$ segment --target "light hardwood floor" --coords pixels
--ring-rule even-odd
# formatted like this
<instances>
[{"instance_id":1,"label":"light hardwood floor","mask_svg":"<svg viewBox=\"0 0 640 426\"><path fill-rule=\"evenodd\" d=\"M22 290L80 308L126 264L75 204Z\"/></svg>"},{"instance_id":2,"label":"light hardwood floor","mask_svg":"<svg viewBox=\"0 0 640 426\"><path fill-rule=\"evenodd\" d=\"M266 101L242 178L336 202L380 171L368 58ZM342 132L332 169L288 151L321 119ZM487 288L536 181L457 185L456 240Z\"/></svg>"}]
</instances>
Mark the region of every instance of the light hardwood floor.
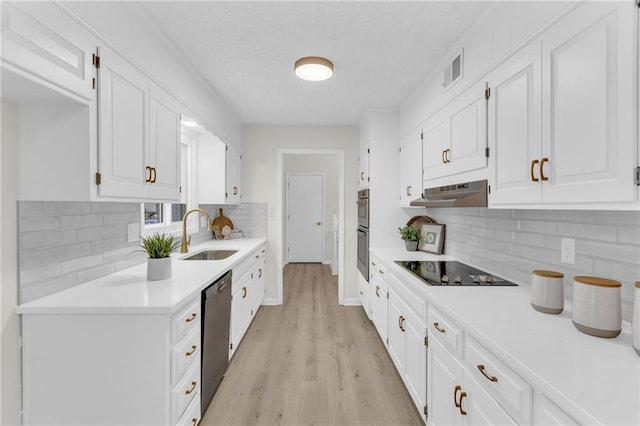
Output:
<instances>
[{"instance_id":1,"label":"light hardwood floor","mask_svg":"<svg viewBox=\"0 0 640 426\"><path fill-rule=\"evenodd\" d=\"M284 306L262 306L230 363L227 373L200 424L204 426L213 425L419 425L423 424L373 325L359 306L339 306L337 302L337 277L331 276L328 265L312 264L291 264L286 266L284 273Z\"/></svg>"}]
</instances>

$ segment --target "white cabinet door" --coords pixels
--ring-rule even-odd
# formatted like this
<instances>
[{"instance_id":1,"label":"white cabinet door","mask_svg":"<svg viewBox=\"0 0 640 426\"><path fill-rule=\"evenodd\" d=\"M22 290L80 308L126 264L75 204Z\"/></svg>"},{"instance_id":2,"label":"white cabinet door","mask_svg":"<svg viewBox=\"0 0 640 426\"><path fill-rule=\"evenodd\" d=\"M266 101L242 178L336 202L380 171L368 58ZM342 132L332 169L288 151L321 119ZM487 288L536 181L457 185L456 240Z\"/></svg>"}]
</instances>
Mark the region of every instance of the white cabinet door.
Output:
<instances>
[{"instance_id":1,"label":"white cabinet door","mask_svg":"<svg viewBox=\"0 0 640 426\"><path fill-rule=\"evenodd\" d=\"M368 282L363 275L359 273L358 277L359 299L365 313L369 319L372 319L372 309L371 296L369 288L372 282Z\"/></svg>"},{"instance_id":2,"label":"white cabinet door","mask_svg":"<svg viewBox=\"0 0 640 426\"><path fill-rule=\"evenodd\" d=\"M196 158L197 170L197 180L196 184L199 204L225 204L227 191L226 184L227 180L226 175L226 146L219 138L209 131L206 131L196 137L197 154Z\"/></svg>"},{"instance_id":3,"label":"white cabinet door","mask_svg":"<svg viewBox=\"0 0 640 426\"><path fill-rule=\"evenodd\" d=\"M505 204L526 204L542 202L542 188L539 171L541 155L541 49L540 42L536 41L503 64L488 77L491 94L488 104L488 126L492 168L491 191L489 202L491 206L499 206Z\"/></svg>"},{"instance_id":4,"label":"white cabinet door","mask_svg":"<svg viewBox=\"0 0 640 426\"><path fill-rule=\"evenodd\" d=\"M389 321L388 334L388 351L400 375L403 376L405 369L406 337L402 330L402 324L405 318L404 314L407 310L406 306L403 301L399 299L397 294L394 293L392 287L389 290L388 317Z\"/></svg>"},{"instance_id":5,"label":"white cabinet door","mask_svg":"<svg viewBox=\"0 0 640 426\"><path fill-rule=\"evenodd\" d=\"M427 397L429 410L428 415L428 419L431 424L435 426L440 425L456 425L461 424L462 420L459 408L455 405L461 396L463 381L463 367L445 347L439 342L437 338L430 333L428 352L427 393Z\"/></svg>"},{"instance_id":6,"label":"white cabinet door","mask_svg":"<svg viewBox=\"0 0 640 426\"><path fill-rule=\"evenodd\" d=\"M226 204L240 204L241 200L241 153L233 145L227 145L227 152L226 157L227 161L226 166Z\"/></svg>"},{"instance_id":7,"label":"white cabinet door","mask_svg":"<svg viewBox=\"0 0 640 426\"><path fill-rule=\"evenodd\" d=\"M76 22L53 3L46 2L2 2L2 62L11 68L31 75L69 91L85 99L94 98L93 79L95 75L91 57L96 48L96 41Z\"/></svg>"},{"instance_id":8,"label":"white cabinet door","mask_svg":"<svg viewBox=\"0 0 640 426\"><path fill-rule=\"evenodd\" d=\"M422 139L423 135L421 127L410 134L402 143L400 147L399 161L400 167L400 207L408 207L411 201L419 198L422 194Z\"/></svg>"},{"instance_id":9,"label":"white cabinet door","mask_svg":"<svg viewBox=\"0 0 640 426\"><path fill-rule=\"evenodd\" d=\"M426 339L427 333L425 325L410 311L405 314L406 319L403 325L406 342L405 371L404 379L405 385L411 396L415 405L421 414L426 404L427 369L427 352Z\"/></svg>"},{"instance_id":10,"label":"white cabinet door","mask_svg":"<svg viewBox=\"0 0 640 426\"><path fill-rule=\"evenodd\" d=\"M449 121L445 111L441 111L425 122L423 126L423 166L424 182L446 175L448 163L446 157L447 151L450 147L450 134Z\"/></svg>"},{"instance_id":11,"label":"white cabinet door","mask_svg":"<svg viewBox=\"0 0 640 426\"><path fill-rule=\"evenodd\" d=\"M446 175L450 175L465 172L487 167L487 157L486 153L487 143L487 129L486 125L487 115L487 100L485 96L485 83L479 83L472 87L456 98L448 108L448 114L450 118L450 150L445 156L449 167Z\"/></svg>"},{"instance_id":12,"label":"white cabinet door","mask_svg":"<svg viewBox=\"0 0 640 426\"><path fill-rule=\"evenodd\" d=\"M637 36L636 29L637 7L633 3L585 2L542 35L543 65L543 148L544 176L549 179L543 183L544 203L616 202L635 201L638 189L634 184L632 171L637 166L636 110L635 74L637 70Z\"/></svg>"},{"instance_id":13,"label":"white cabinet door","mask_svg":"<svg viewBox=\"0 0 640 426\"><path fill-rule=\"evenodd\" d=\"M380 277L377 273L371 273L370 283L371 289L371 318L383 343L387 344L389 325L389 312L388 307L389 303L388 294L388 286Z\"/></svg>"},{"instance_id":14,"label":"white cabinet door","mask_svg":"<svg viewBox=\"0 0 640 426\"><path fill-rule=\"evenodd\" d=\"M256 263L253 270L252 295L252 307L253 315L255 315L262 304L264 298L265 286L265 266L264 259L259 259Z\"/></svg>"},{"instance_id":15,"label":"white cabinet door","mask_svg":"<svg viewBox=\"0 0 640 426\"><path fill-rule=\"evenodd\" d=\"M100 196L124 197L138 199L145 199L149 190L144 183L152 179L152 172L145 162L146 157L145 148L148 144L148 109L148 79L132 65L106 47L101 49L101 63L98 88L99 98L99 171L101 175L101 183L98 187Z\"/></svg>"},{"instance_id":16,"label":"white cabinet door","mask_svg":"<svg viewBox=\"0 0 640 426\"><path fill-rule=\"evenodd\" d=\"M369 145L368 141L364 142L360 141L359 169L358 178L358 188L365 188L369 186L369 180L370 182L369 173Z\"/></svg>"},{"instance_id":17,"label":"white cabinet door","mask_svg":"<svg viewBox=\"0 0 640 426\"><path fill-rule=\"evenodd\" d=\"M148 186L149 190L148 197L155 200L161 200L180 201L180 140L181 136L180 113L181 107L177 100L156 85L150 84L150 135L147 162L153 169L153 178Z\"/></svg>"},{"instance_id":18,"label":"white cabinet door","mask_svg":"<svg viewBox=\"0 0 640 426\"><path fill-rule=\"evenodd\" d=\"M239 280L232 298L230 333L230 339L231 343L230 350L230 358L240 343L251 321L251 295L250 291L251 277L251 272L247 272Z\"/></svg>"},{"instance_id":19,"label":"white cabinet door","mask_svg":"<svg viewBox=\"0 0 640 426\"><path fill-rule=\"evenodd\" d=\"M559 407L553 402L545 396L540 394L536 396L534 408L534 424L553 426L552 425L558 426L579 425L580 423Z\"/></svg>"}]
</instances>

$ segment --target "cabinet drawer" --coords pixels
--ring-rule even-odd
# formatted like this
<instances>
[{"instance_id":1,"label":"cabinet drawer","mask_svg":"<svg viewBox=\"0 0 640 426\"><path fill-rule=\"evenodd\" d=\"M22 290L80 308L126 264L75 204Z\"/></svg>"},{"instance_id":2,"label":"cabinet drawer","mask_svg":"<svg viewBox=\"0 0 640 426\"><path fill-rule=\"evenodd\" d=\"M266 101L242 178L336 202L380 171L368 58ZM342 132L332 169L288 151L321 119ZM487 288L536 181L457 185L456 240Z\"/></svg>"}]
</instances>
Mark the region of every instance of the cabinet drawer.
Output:
<instances>
[{"instance_id":1,"label":"cabinet drawer","mask_svg":"<svg viewBox=\"0 0 640 426\"><path fill-rule=\"evenodd\" d=\"M446 347L455 354L460 355L463 349L464 332L452 321L436 309L430 306L428 316L428 327L436 338L439 338Z\"/></svg>"},{"instance_id":2,"label":"cabinet drawer","mask_svg":"<svg viewBox=\"0 0 640 426\"><path fill-rule=\"evenodd\" d=\"M377 258L373 257L370 260L370 277L373 277L373 273L380 278L383 282L388 283L388 270Z\"/></svg>"},{"instance_id":3,"label":"cabinet drawer","mask_svg":"<svg viewBox=\"0 0 640 426\"><path fill-rule=\"evenodd\" d=\"M544 395L536 395L535 410L535 424L546 425L551 426L555 425L560 426L577 425L581 424L572 417Z\"/></svg>"},{"instance_id":4,"label":"cabinet drawer","mask_svg":"<svg viewBox=\"0 0 640 426\"><path fill-rule=\"evenodd\" d=\"M425 297L420 295L411 289L411 287L404 282L394 273L389 282L391 287L394 287L397 293L420 320L423 324L427 318L427 303Z\"/></svg>"},{"instance_id":5,"label":"cabinet drawer","mask_svg":"<svg viewBox=\"0 0 640 426\"><path fill-rule=\"evenodd\" d=\"M200 394L200 363L194 363L185 375L171 391L171 423L175 424L182 415L189 404L194 398L195 396Z\"/></svg>"},{"instance_id":6,"label":"cabinet drawer","mask_svg":"<svg viewBox=\"0 0 640 426\"><path fill-rule=\"evenodd\" d=\"M194 397L185 412L182 416L177 422L177 426L197 426L201 419L200 393L198 392Z\"/></svg>"},{"instance_id":7,"label":"cabinet drawer","mask_svg":"<svg viewBox=\"0 0 640 426\"><path fill-rule=\"evenodd\" d=\"M188 333L192 330L200 328L200 318L201 314L200 299L196 298L192 303L190 303L171 318L171 344L174 345Z\"/></svg>"},{"instance_id":8,"label":"cabinet drawer","mask_svg":"<svg viewBox=\"0 0 640 426\"><path fill-rule=\"evenodd\" d=\"M475 340L467 335L465 347L465 359L473 376L520 424L531 424L532 418L532 387L504 363Z\"/></svg>"},{"instance_id":9,"label":"cabinet drawer","mask_svg":"<svg viewBox=\"0 0 640 426\"><path fill-rule=\"evenodd\" d=\"M200 359L201 349L201 337L200 328L194 329L176 345L175 345L171 351L171 383L174 384L183 376L185 372L196 360Z\"/></svg>"}]
</instances>

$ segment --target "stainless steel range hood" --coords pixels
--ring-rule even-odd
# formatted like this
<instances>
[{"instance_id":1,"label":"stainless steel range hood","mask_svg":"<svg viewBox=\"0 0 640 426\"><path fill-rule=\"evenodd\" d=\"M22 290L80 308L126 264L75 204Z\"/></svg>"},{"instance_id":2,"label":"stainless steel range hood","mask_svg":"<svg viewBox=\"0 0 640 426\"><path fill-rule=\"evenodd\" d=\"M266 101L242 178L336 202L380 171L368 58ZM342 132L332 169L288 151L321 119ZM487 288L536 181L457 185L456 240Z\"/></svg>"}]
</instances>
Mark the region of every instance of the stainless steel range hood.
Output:
<instances>
[{"instance_id":1,"label":"stainless steel range hood","mask_svg":"<svg viewBox=\"0 0 640 426\"><path fill-rule=\"evenodd\" d=\"M425 189L423 197L410 202L410 206L416 206L429 208L440 207L487 207L487 180L478 181L458 184Z\"/></svg>"}]
</instances>

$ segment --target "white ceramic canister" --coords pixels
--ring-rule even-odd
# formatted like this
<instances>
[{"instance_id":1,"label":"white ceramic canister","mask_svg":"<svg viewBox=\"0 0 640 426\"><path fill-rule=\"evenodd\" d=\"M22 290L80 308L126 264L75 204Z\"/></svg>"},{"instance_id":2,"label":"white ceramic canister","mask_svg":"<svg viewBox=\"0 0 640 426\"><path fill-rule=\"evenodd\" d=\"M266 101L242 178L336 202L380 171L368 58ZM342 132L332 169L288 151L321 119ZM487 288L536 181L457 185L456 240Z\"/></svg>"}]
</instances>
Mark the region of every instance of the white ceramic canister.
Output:
<instances>
[{"instance_id":1,"label":"white ceramic canister","mask_svg":"<svg viewBox=\"0 0 640 426\"><path fill-rule=\"evenodd\" d=\"M540 312L551 314L558 314L562 312L564 308L564 295L563 282L564 274L559 272L544 270L534 270L532 273L531 304L534 309Z\"/></svg>"},{"instance_id":2,"label":"white ceramic canister","mask_svg":"<svg viewBox=\"0 0 640 426\"><path fill-rule=\"evenodd\" d=\"M633 341L632 345L636 353L640 356L640 281L635 283L634 298L633 312L632 325Z\"/></svg>"},{"instance_id":3,"label":"white ceramic canister","mask_svg":"<svg viewBox=\"0 0 640 426\"><path fill-rule=\"evenodd\" d=\"M576 328L584 333L600 337L612 338L618 336L621 331L621 283L617 281L598 277L586 276L574 276L573 285L573 303L572 321Z\"/></svg>"}]
</instances>

